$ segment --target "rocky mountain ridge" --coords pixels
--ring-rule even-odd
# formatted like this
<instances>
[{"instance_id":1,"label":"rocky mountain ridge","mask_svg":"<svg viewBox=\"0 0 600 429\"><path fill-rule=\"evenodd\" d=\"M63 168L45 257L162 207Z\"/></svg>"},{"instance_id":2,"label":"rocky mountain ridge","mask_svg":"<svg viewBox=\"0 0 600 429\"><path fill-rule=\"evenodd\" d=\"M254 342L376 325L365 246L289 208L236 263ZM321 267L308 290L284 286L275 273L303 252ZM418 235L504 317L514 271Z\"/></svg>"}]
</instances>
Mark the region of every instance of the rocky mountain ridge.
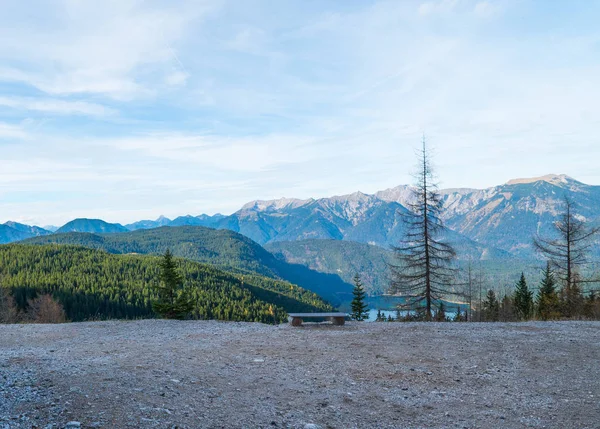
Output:
<instances>
[{"instance_id":1,"label":"rocky mountain ridge","mask_svg":"<svg viewBox=\"0 0 600 429\"><path fill-rule=\"evenodd\" d=\"M273 200L257 200L249 202L236 212L228 216L220 214L215 215L183 216L171 220L162 216L156 220L139 221L124 227L118 224L99 224L103 221L86 222L79 220L77 229L70 223L60 228L58 232L73 231L103 233L171 226L192 225L231 230L247 236L262 245L273 242L318 239L350 240L389 248L400 240L404 231L401 214L406 213L413 197L411 186L403 185L371 194L356 192L351 194L317 199L282 198ZM528 179L513 179L504 184L485 189L458 188L440 190L444 206L443 218L450 230L445 238L455 243L463 253L463 257L479 259L502 258L510 256L530 258L535 255L530 240L535 233L552 234L552 225L561 211L565 195L574 201L582 218L594 224L600 223L600 187L585 184L565 175L547 175ZM51 232L42 230L17 230L6 223L0 231L0 242L9 242Z\"/></svg>"}]
</instances>

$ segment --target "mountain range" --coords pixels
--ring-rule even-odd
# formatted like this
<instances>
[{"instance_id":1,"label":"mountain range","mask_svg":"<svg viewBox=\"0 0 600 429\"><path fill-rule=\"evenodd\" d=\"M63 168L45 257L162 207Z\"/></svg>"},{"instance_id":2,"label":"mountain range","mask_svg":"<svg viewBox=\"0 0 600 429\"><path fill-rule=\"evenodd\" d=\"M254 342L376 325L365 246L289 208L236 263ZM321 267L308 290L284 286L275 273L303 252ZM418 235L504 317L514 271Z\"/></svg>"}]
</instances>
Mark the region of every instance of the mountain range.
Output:
<instances>
[{"instance_id":1,"label":"mountain range","mask_svg":"<svg viewBox=\"0 0 600 429\"><path fill-rule=\"evenodd\" d=\"M108 223L98 219L76 219L59 228L56 233L37 227L11 222L0 225L0 244L28 239L32 242L73 244L102 249L112 253L160 253L169 247L179 256L239 272L253 272L291 282L320 294L332 302L338 302L348 293L352 277L356 271L365 275L364 282L370 293L383 293L388 283L386 267L391 258L390 248L404 236L402 215L408 212L413 194L410 186L403 185L370 195L358 192L347 195L305 200L285 198L267 201L258 200L248 203L231 215L218 215L181 216L172 220L161 216L155 221L145 220L126 225ZM505 184L485 189L445 189L440 191L444 206L443 217L448 229L443 238L454 245L463 264L475 260L496 284L509 285L520 272L537 273L539 263L531 240L535 234L550 235L561 212L565 196L576 204L578 216L592 225L600 225L600 186L588 185L564 175L548 175L536 178L511 180ZM599 239L591 249L594 259L600 260L600 243Z\"/></svg>"},{"instance_id":2,"label":"mountain range","mask_svg":"<svg viewBox=\"0 0 600 429\"><path fill-rule=\"evenodd\" d=\"M238 211L228 216L220 214L213 215L183 216L171 220L162 216L155 221L145 220L126 225L110 224L98 219L76 219L59 228L56 232L114 233L165 226L200 226L231 230L242 234L262 245L275 242L315 239L345 240L371 244L386 248L398 243L404 233L402 218L413 195L410 186L403 185L370 195L358 192L347 195L305 200L285 198L267 201L257 200L246 204ZM444 238L455 245L461 258L481 260L536 257L531 241L534 234L551 234L554 222L560 213L564 197L568 196L576 203L579 216L593 224L600 224L600 186L587 185L565 175L549 175L536 178L511 180L505 184L485 189L445 189L440 191L444 207L443 218L449 229ZM0 226L0 244L53 233L41 228L8 222ZM593 250L600 257L600 245Z\"/></svg>"}]
</instances>

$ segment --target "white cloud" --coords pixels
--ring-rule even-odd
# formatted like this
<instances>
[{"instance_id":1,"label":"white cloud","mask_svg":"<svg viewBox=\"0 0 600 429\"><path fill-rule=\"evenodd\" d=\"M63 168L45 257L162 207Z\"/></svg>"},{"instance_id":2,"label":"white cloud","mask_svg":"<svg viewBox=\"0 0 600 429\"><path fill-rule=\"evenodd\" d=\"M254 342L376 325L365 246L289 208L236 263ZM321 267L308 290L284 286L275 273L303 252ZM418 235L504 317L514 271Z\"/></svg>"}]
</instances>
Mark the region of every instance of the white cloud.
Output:
<instances>
[{"instance_id":1,"label":"white cloud","mask_svg":"<svg viewBox=\"0 0 600 429\"><path fill-rule=\"evenodd\" d=\"M283 164L292 163L306 162L318 157L317 148L311 144L314 140L291 135L271 135L256 137L244 137L236 138L175 133L157 133L126 138L99 140L93 143L101 147L108 145L116 150L128 152L133 152L138 156L145 156L197 166L208 166L221 171L230 171L250 173L265 171Z\"/></svg>"},{"instance_id":2,"label":"white cloud","mask_svg":"<svg viewBox=\"0 0 600 429\"><path fill-rule=\"evenodd\" d=\"M18 125L9 124L0 122L0 139L8 139L10 140L15 139L25 139L29 137L28 133L22 126Z\"/></svg>"},{"instance_id":3,"label":"white cloud","mask_svg":"<svg viewBox=\"0 0 600 429\"><path fill-rule=\"evenodd\" d=\"M182 3L174 7L153 7L135 0L127 0L95 2L80 2L66 0L53 5L50 16L54 19L48 20L47 5L35 8L4 7L9 13L4 13L0 20L0 58L5 65L0 72L0 79L24 82L51 94L95 93L123 100L153 94L152 84L145 82L145 73L151 67L158 73L168 75L174 62L172 47L180 39L189 23L203 16L208 9L205 3Z\"/></svg>"},{"instance_id":4,"label":"white cloud","mask_svg":"<svg viewBox=\"0 0 600 429\"><path fill-rule=\"evenodd\" d=\"M479 16L487 18L492 16L500 11L499 5L488 0L477 2L474 8L474 13Z\"/></svg>"},{"instance_id":5,"label":"white cloud","mask_svg":"<svg viewBox=\"0 0 600 429\"><path fill-rule=\"evenodd\" d=\"M396 1L330 3L314 9L301 0L284 2L231 3L221 11L207 17L205 8L194 12L195 3L160 10L151 2L107 3L98 10L92 3L66 3L63 9L34 13L35 23L5 17L0 17L0 80L29 83L55 96L32 96L33 89L15 83L14 95L2 94L0 102L11 117L1 118L0 129L2 164L18 160L0 182L3 201L22 201L22 193L37 201L53 194L58 202L47 211L34 204L0 205L3 217L29 211L37 216L95 215L123 222L141 217L235 210L248 200L281 197L318 197L361 190L368 193L409 181L420 133L426 131L436 149L438 170L443 186L488 187L518 176L541 175L555 170L600 183L594 160L598 157L600 74L597 28L577 27L569 37L538 21L534 29L516 29L513 18L535 19L541 6L488 0L430 1L422 4ZM54 113L51 122L15 119L21 110ZM99 128L93 119L112 114L111 121Z\"/></svg>"},{"instance_id":6,"label":"white cloud","mask_svg":"<svg viewBox=\"0 0 600 429\"><path fill-rule=\"evenodd\" d=\"M171 73L166 77L166 81L168 85L174 86L178 86L185 85L187 81L190 76L189 74L183 71L178 71L176 70Z\"/></svg>"},{"instance_id":7,"label":"white cloud","mask_svg":"<svg viewBox=\"0 0 600 429\"><path fill-rule=\"evenodd\" d=\"M453 11L458 4L460 0L438 0L436 1L431 1L423 3L419 6L418 10L419 14L424 16L433 14L438 13L443 13Z\"/></svg>"},{"instance_id":8,"label":"white cloud","mask_svg":"<svg viewBox=\"0 0 600 429\"><path fill-rule=\"evenodd\" d=\"M0 97L0 105L14 109L18 109L65 115L107 116L116 114L116 110L99 104L82 101L70 101L57 99L25 97Z\"/></svg>"}]
</instances>

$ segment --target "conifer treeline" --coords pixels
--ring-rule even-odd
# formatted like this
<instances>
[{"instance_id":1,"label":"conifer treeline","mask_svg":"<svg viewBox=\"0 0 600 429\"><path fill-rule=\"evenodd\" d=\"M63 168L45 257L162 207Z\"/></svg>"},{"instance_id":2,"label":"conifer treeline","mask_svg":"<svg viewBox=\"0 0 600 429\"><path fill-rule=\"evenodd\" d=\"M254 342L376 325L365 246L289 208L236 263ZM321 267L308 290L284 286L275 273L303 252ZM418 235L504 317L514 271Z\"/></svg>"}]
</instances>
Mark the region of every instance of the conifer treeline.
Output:
<instances>
[{"instance_id":1,"label":"conifer treeline","mask_svg":"<svg viewBox=\"0 0 600 429\"><path fill-rule=\"evenodd\" d=\"M575 319L600 319L600 301L593 290L586 297L576 283L568 287L559 288L549 263L536 293L528 286L526 278L522 275L513 294L505 294L500 301L493 290L489 290L479 309L472 316L473 321L513 321Z\"/></svg>"},{"instance_id":2,"label":"conifer treeline","mask_svg":"<svg viewBox=\"0 0 600 429\"><path fill-rule=\"evenodd\" d=\"M46 245L41 246L25 245L0 245L0 286L14 298L17 308L22 311L26 309L29 301L43 294L49 294L63 306L68 319L76 321L113 318L126 319L156 317L151 304L155 298L159 279L159 257L134 255L114 255L101 251L72 246ZM199 263L181 259L176 261L183 280L183 285L194 301L193 318L278 323L286 320L288 311L328 311L332 308L315 294L288 283L256 275L236 275Z\"/></svg>"}]
</instances>

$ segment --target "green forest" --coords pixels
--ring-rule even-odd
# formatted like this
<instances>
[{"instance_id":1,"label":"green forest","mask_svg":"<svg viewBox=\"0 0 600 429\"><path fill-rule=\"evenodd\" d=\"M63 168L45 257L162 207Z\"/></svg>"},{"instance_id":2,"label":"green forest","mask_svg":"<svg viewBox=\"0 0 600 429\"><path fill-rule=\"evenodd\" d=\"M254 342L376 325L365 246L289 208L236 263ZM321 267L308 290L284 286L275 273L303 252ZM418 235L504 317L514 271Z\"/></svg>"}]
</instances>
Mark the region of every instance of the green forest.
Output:
<instances>
[{"instance_id":1,"label":"green forest","mask_svg":"<svg viewBox=\"0 0 600 429\"><path fill-rule=\"evenodd\" d=\"M12 244L0 246L0 286L12 295L19 310L25 310L30 300L41 294L49 294L63 306L68 319L72 321L149 318L155 317L151 303L156 297L159 274L159 256L115 255L99 250L67 245L34 245ZM194 300L193 318L239 321L254 321L266 323L279 323L287 319L287 312L306 311L329 311L332 307L317 295L292 284L254 274L231 273L200 263L178 258L178 270L184 279L183 288Z\"/></svg>"},{"instance_id":2,"label":"green forest","mask_svg":"<svg viewBox=\"0 0 600 429\"><path fill-rule=\"evenodd\" d=\"M167 227L112 234L97 234L74 232L36 237L26 240L25 244L68 244L103 250L116 254L129 254L133 253L161 255L168 249L176 256L218 267L227 271L251 276L257 274L295 284L312 291L335 305L351 300L352 285L343 280L335 273L322 273L301 264L290 263L276 257L251 239L229 230L219 230L198 226L181 226L179 227Z\"/></svg>"}]
</instances>

